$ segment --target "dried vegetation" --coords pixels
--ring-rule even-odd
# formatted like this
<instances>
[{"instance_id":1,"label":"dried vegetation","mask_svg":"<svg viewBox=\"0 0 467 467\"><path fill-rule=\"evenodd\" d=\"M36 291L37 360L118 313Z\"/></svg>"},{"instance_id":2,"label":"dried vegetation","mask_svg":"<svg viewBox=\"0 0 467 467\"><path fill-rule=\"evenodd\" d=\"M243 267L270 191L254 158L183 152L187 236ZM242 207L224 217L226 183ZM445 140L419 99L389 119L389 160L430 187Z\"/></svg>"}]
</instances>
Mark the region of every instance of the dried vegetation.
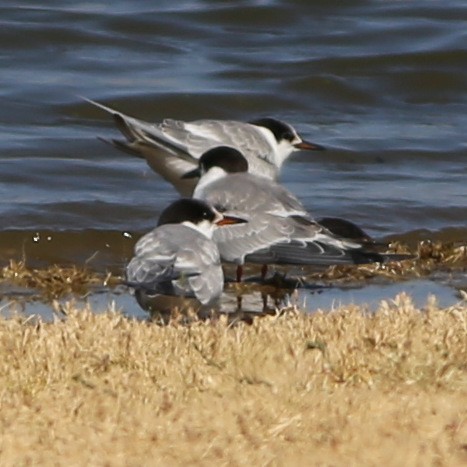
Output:
<instances>
[{"instance_id":1,"label":"dried vegetation","mask_svg":"<svg viewBox=\"0 0 467 467\"><path fill-rule=\"evenodd\" d=\"M64 296L72 294L84 295L91 290L98 288L115 286L121 282L120 278L116 277L110 273L102 274L83 268L79 268L75 266L69 267L64 267L57 265L52 265L44 269L29 269L24 261L19 262L11 260L8 266L3 267L0 273L0 280L36 291L42 299L49 301Z\"/></svg>"},{"instance_id":2,"label":"dried vegetation","mask_svg":"<svg viewBox=\"0 0 467 467\"><path fill-rule=\"evenodd\" d=\"M307 275L307 280L330 280L334 282L363 282L376 277L393 281L427 276L431 273L441 271L445 272L450 271L465 270L467 266L467 244L458 242L451 242L447 243L426 241L420 241L414 252L405 245L398 243L392 243L389 252L399 254L413 254L414 258L409 260L389 262L384 264L377 263L357 266L335 266L329 268L324 272Z\"/></svg>"},{"instance_id":3,"label":"dried vegetation","mask_svg":"<svg viewBox=\"0 0 467 467\"><path fill-rule=\"evenodd\" d=\"M431 300L423 310L416 309L409 298L403 294L393 301L382 302L379 311L372 315L357 307L305 315L292 310L282 315L255 320L252 325L229 325L225 319L183 326L174 322L166 327L129 319L114 311L100 316L88 310L77 313L71 303L62 308L67 317L52 324L19 317L0 321L0 395L1 465L395 465L459 466L467 464L467 307L464 303L444 310Z\"/></svg>"},{"instance_id":4,"label":"dried vegetation","mask_svg":"<svg viewBox=\"0 0 467 467\"><path fill-rule=\"evenodd\" d=\"M308 283L319 281L331 282L335 284L351 282L363 284L374 278L392 281L422 277L438 271L458 271L467 269L467 245L463 243L448 243L423 241L418 244L416 251L412 251L405 245L392 243L390 252L397 253L409 253L414 255L414 259L381 264L374 264L354 266L333 266L323 271L311 273L304 271L303 278ZM89 291L97 288L114 286L121 283L121 277L108 273L97 272L87 268L71 267L64 267L53 265L43 269L30 269L25 261L10 261L9 265L3 267L0 271L0 281L12 283L24 287L36 290L41 299L49 300L72 294L84 295ZM245 292L252 287L245 284Z\"/></svg>"}]
</instances>

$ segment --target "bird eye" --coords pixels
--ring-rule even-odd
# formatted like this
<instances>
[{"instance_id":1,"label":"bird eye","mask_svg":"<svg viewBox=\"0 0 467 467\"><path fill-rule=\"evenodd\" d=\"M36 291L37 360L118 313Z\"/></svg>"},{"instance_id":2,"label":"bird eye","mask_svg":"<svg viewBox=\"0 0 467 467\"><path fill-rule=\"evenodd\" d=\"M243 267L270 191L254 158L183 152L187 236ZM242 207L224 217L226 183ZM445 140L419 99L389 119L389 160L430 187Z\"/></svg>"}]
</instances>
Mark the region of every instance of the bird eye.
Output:
<instances>
[{"instance_id":1,"label":"bird eye","mask_svg":"<svg viewBox=\"0 0 467 467\"><path fill-rule=\"evenodd\" d=\"M283 134L283 137L285 140L292 141L295 139L295 135L292 132L288 131Z\"/></svg>"}]
</instances>

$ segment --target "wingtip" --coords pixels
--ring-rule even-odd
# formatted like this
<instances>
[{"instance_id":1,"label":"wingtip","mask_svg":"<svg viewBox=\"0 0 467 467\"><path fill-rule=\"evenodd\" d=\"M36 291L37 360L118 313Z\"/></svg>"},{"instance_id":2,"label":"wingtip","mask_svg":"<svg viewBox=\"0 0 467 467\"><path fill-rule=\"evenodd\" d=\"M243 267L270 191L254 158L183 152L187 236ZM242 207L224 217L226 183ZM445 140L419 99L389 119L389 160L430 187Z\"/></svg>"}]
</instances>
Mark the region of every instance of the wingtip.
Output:
<instances>
[{"instance_id":1,"label":"wingtip","mask_svg":"<svg viewBox=\"0 0 467 467\"><path fill-rule=\"evenodd\" d=\"M120 113L116 111L115 110L96 101L81 95L77 95L77 97L107 112L115 115Z\"/></svg>"},{"instance_id":2,"label":"wingtip","mask_svg":"<svg viewBox=\"0 0 467 467\"><path fill-rule=\"evenodd\" d=\"M89 103L96 104L96 102L89 98L88 98L85 96L78 94L77 93L76 97L82 100L89 102Z\"/></svg>"},{"instance_id":3,"label":"wingtip","mask_svg":"<svg viewBox=\"0 0 467 467\"><path fill-rule=\"evenodd\" d=\"M77 98L93 105L98 107L102 107L102 104L87 97L79 94L76 95Z\"/></svg>"}]
</instances>

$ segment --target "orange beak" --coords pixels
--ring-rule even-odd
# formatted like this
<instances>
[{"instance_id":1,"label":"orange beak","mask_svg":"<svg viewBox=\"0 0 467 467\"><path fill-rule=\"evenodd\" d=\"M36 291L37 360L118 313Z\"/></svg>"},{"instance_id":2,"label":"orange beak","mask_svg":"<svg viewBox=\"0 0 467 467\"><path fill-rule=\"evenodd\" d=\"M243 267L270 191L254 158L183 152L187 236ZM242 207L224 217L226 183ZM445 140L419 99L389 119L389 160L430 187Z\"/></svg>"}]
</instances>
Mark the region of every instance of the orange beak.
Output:
<instances>
[{"instance_id":1,"label":"orange beak","mask_svg":"<svg viewBox=\"0 0 467 467\"><path fill-rule=\"evenodd\" d=\"M223 218L216 222L216 225L221 226L231 225L243 223L246 223L247 221L243 219L231 216L223 216Z\"/></svg>"}]
</instances>

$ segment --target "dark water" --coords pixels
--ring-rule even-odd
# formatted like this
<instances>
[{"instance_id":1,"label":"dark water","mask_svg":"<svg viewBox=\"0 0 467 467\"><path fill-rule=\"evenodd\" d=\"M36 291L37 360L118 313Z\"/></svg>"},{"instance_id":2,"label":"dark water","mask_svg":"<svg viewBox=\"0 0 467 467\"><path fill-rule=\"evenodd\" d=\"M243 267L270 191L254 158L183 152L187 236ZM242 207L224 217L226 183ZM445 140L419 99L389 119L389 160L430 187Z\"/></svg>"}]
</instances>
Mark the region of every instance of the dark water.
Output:
<instances>
[{"instance_id":1,"label":"dark water","mask_svg":"<svg viewBox=\"0 0 467 467\"><path fill-rule=\"evenodd\" d=\"M61 261L83 263L98 251L95 268L121 267L132 250L121 236L122 231L142 233L152 228L161 209L177 194L142 162L97 141L96 136L117 136L109 118L78 98L83 95L114 106L139 118L158 121L165 117L191 119L208 117L245 120L268 115L290 121L306 138L329 147L328 152L296 155L285 167L281 179L318 216L339 216L351 219L376 236L431 237L464 240L467 236L467 3L458 1L272 1L158 1L156 5L122 0L106 5L101 2L42 1L40 7L29 6L29 2L3 1L0 10L0 261L21 256L26 249L30 259L43 263Z\"/></svg>"}]
</instances>

